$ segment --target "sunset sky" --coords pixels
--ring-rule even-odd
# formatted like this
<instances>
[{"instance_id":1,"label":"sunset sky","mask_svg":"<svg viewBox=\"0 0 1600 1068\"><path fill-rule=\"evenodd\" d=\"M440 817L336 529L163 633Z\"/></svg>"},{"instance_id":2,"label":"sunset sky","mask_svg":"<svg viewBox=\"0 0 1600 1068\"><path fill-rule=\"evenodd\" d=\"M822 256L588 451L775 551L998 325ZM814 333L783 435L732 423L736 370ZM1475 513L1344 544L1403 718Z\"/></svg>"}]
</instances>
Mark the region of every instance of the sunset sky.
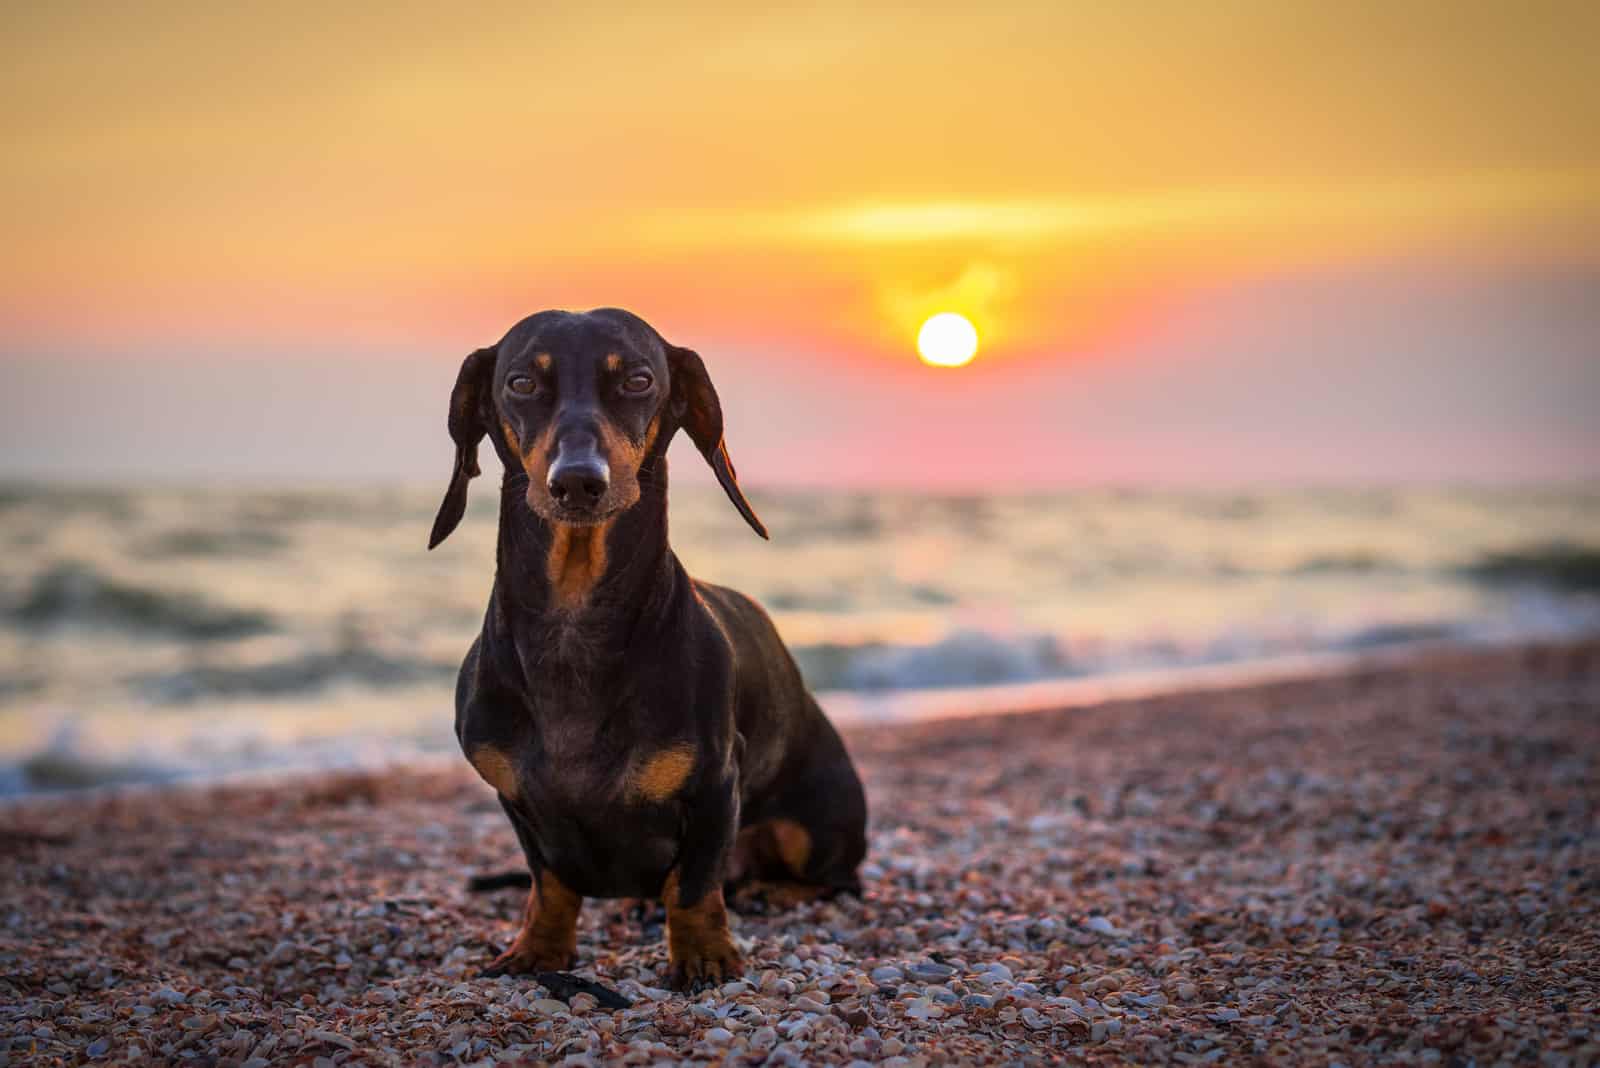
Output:
<instances>
[{"instance_id":1,"label":"sunset sky","mask_svg":"<svg viewBox=\"0 0 1600 1068\"><path fill-rule=\"evenodd\" d=\"M0 14L5 159L0 164L0 474L89 478L428 478L448 469L444 396L462 355L541 307L627 306L704 355L723 394L735 458L750 481L1013 488L1048 483L1557 478L1600 475L1600 8L1590 3L1232 3L824 6L763 14L724 4L622 7L507 5L8 5ZM976 362L958 371L923 367L913 345L923 319L947 309L971 317L982 339Z\"/></svg>"}]
</instances>

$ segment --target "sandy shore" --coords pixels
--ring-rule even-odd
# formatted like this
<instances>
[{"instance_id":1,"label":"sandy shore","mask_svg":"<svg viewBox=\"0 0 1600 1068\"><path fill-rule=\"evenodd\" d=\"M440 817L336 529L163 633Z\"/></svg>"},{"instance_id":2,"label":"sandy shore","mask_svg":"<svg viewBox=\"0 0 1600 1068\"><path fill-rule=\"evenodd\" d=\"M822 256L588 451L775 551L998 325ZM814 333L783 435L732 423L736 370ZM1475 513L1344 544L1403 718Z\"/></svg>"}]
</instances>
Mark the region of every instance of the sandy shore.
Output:
<instances>
[{"instance_id":1,"label":"sandy shore","mask_svg":"<svg viewBox=\"0 0 1600 1068\"><path fill-rule=\"evenodd\" d=\"M577 970L634 998L634 1007L610 1013L581 993L565 1005L530 980L474 977L512 930L520 893L465 894L465 875L516 864L513 837L491 796L467 771L415 771L26 804L0 811L0 1063L342 1064L726 1060L741 1064L1023 1062L1595 1063L1600 1051L1600 644L1488 652L1446 653L1343 676L1032 714L850 732L874 810L866 898L734 919L752 961L746 981L692 1000L664 991L659 919L601 901L585 906Z\"/></svg>"}]
</instances>

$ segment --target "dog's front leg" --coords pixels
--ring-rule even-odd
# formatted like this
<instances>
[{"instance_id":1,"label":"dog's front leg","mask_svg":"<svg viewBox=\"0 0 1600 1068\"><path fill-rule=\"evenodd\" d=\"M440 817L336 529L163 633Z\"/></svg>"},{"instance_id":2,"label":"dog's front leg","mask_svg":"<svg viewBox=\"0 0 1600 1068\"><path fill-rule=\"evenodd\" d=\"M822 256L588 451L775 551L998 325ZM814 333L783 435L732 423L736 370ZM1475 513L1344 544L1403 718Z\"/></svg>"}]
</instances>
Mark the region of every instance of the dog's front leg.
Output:
<instances>
[{"instance_id":1,"label":"dog's front leg","mask_svg":"<svg viewBox=\"0 0 1600 1068\"><path fill-rule=\"evenodd\" d=\"M576 927L582 900L546 869L537 875L525 904L520 929L512 945L497 957L482 973L485 977L546 971L561 971L571 967L576 949Z\"/></svg>"},{"instance_id":2,"label":"dog's front leg","mask_svg":"<svg viewBox=\"0 0 1600 1068\"><path fill-rule=\"evenodd\" d=\"M678 861L665 882L662 895L666 911L671 985L680 990L697 990L737 977L743 970L743 960L731 937L723 894L723 884L736 832L739 804L736 778L731 776L724 782L707 786L690 803Z\"/></svg>"},{"instance_id":3,"label":"dog's front leg","mask_svg":"<svg viewBox=\"0 0 1600 1068\"><path fill-rule=\"evenodd\" d=\"M484 976L565 970L571 966L576 952L576 928L583 899L562 883L541 861L532 834L517 809L502 797L501 803L515 830L528 862L533 883L524 907L520 929L513 943L484 970Z\"/></svg>"}]
</instances>

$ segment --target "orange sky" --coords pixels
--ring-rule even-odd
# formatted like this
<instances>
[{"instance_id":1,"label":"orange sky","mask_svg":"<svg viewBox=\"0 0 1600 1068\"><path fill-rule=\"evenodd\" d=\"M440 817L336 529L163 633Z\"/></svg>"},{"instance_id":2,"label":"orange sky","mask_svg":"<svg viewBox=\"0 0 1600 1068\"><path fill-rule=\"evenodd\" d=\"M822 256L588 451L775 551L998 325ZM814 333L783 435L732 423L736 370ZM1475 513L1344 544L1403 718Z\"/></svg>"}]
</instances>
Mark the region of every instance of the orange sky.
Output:
<instances>
[{"instance_id":1,"label":"orange sky","mask_svg":"<svg viewBox=\"0 0 1600 1068\"><path fill-rule=\"evenodd\" d=\"M394 9L384 5L9 5L0 16L6 159L0 166L0 351L7 360L58 354L147 358L170 352L328 352L354 360L390 350L436 353L444 365L540 306L628 305L676 339L754 361L768 347L842 370L900 376L921 318L947 307L971 315L983 336L980 363L1109 359L1201 294L1293 275L1417 263L1541 272L1556 264L1588 273L1600 228L1600 88L1592 63L1600 9L1589 3L1289 4L1233 0L1219 4L842 6L764 14L713 4L554 12L526 4Z\"/></svg>"}]
</instances>

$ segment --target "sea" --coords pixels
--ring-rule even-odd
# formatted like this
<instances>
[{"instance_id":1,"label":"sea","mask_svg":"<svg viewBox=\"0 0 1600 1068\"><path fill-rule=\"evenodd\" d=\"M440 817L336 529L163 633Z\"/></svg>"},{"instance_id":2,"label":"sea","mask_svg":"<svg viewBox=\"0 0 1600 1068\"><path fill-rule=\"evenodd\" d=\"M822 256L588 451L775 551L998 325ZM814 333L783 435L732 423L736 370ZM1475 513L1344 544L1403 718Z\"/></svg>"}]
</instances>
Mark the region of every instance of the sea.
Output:
<instances>
[{"instance_id":1,"label":"sea","mask_svg":"<svg viewBox=\"0 0 1600 1068\"><path fill-rule=\"evenodd\" d=\"M1237 492L1112 489L984 496L897 492L755 491L751 496L773 534L770 543L754 537L713 486L674 487L671 542L693 575L748 591L767 607L826 710L843 723L872 723L1032 707L1332 665L1425 643L1502 643L1600 634L1600 484L1510 488L1281 489ZM453 677L481 622L494 567L496 501L485 478L459 531L435 552L424 549L439 487L307 488L0 486L0 797L452 758Z\"/></svg>"}]
</instances>

